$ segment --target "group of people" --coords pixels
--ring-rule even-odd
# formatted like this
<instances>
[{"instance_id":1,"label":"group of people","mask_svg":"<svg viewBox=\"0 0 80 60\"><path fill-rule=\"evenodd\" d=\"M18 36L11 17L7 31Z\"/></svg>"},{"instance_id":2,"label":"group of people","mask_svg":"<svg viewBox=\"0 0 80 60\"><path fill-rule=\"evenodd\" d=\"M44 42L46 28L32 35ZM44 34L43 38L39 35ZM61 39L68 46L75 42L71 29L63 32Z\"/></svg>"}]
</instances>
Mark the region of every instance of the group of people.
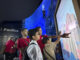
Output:
<instances>
[{"instance_id":1,"label":"group of people","mask_svg":"<svg viewBox=\"0 0 80 60\"><path fill-rule=\"evenodd\" d=\"M38 28L30 29L29 31L26 29L22 29L21 32L22 37L15 40L13 37L7 42L6 43L1 52L0 53L4 53L6 58L6 60L13 60L16 55L16 51L19 51L19 60L56 60L55 52L56 46L59 42L60 41L60 37L64 38L68 38L69 37L69 33L65 33L61 35L61 31L58 36L52 36L42 35L42 31L41 27L36 27ZM50 41L53 39L51 38L56 38L58 39L54 42Z\"/></svg>"}]
</instances>

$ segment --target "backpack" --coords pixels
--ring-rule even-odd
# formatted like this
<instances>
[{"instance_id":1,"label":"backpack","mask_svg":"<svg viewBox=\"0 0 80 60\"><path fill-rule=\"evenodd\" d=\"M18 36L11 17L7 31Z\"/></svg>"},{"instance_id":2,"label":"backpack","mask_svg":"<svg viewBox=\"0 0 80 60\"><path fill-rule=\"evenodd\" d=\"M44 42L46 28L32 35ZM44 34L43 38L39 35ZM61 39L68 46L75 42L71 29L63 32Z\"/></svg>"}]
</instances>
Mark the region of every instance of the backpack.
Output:
<instances>
[{"instance_id":1,"label":"backpack","mask_svg":"<svg viewBox=\"0 0 80 60\"><path fill-rule=\"evenodd\" d=\"M36 43L33 43L29 44L26 40L26 43L29 45L25 47L27 48L24 49L23 56L23 60L30 60L29 56L28 58L27 50L30 45L35 44Z\"/></svg>"}]
</instances>

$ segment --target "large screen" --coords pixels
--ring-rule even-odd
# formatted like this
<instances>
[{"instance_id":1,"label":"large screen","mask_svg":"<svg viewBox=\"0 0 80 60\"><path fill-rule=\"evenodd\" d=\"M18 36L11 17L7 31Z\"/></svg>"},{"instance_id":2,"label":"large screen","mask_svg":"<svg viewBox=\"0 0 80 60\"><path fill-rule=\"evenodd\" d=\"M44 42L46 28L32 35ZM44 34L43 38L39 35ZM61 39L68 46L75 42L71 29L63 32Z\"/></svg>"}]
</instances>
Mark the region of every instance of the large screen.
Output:
<instances>
[{"instance_id":1,"label":"large screen","mask_svg":"<svg viewBox=\"0 0 80 60\"><path fill-rule=\"evenodd\" d=\"M58 26L59 31L61 31L63 33L70 33L71 31L70 38L66 38L65 40L65 38L61 38L61 42L60 40L61 44L62 50L64 60L80 60L80 29L76 15L74 7L72 0L61 0L58 10L56 15Z\"/></svg>"}]
</instances>

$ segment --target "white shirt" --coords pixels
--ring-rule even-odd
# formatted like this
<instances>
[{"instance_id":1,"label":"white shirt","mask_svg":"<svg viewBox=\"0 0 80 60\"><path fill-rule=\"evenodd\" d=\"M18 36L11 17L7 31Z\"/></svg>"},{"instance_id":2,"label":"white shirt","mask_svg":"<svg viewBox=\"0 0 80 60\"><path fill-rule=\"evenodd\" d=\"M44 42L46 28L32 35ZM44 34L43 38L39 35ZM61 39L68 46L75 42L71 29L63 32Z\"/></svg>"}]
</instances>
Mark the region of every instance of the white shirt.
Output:
<instances>
[{"instance_id":1,"label":"white shirt","mask_svg":"<svg viewBox=\"0 0 80 60\"><path fill-rule=\"evenodd\" d=\"M36 41L32 40L30 43L28 48L27 49L27 53L30 59L31 60L43 60L42 54L39 46ZM35 44L32 44L33 43Z\"/></svg>"}]
</instances>

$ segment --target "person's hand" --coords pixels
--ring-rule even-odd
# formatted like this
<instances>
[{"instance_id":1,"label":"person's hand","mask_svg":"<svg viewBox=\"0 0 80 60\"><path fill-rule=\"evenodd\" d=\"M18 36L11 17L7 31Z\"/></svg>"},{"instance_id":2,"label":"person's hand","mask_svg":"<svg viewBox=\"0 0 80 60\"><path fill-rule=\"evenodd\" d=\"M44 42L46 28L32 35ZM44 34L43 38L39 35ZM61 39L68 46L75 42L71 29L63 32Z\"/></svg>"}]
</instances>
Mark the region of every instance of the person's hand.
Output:
<instances>
[{"instance_id":1,"label":"person's hand","mask_svg":"<svg viewBox=\"0 0 80 60\"><path fill-rule=\"evenodd\" d=\"M11 48L14 49L12 48L16 48L16 45L13 45Z\"/></svg>"},{"instance_id":2,"label":"person's hand","mask_svg":"<svg viewBox=\"0 0 80 60\"><path fill-rule=\"evenodd\" d=\"M64 34L60 36L63 38L69 38L69 34L72 34L70 33L64 33Z\"/></svg>"}]
</instances>

